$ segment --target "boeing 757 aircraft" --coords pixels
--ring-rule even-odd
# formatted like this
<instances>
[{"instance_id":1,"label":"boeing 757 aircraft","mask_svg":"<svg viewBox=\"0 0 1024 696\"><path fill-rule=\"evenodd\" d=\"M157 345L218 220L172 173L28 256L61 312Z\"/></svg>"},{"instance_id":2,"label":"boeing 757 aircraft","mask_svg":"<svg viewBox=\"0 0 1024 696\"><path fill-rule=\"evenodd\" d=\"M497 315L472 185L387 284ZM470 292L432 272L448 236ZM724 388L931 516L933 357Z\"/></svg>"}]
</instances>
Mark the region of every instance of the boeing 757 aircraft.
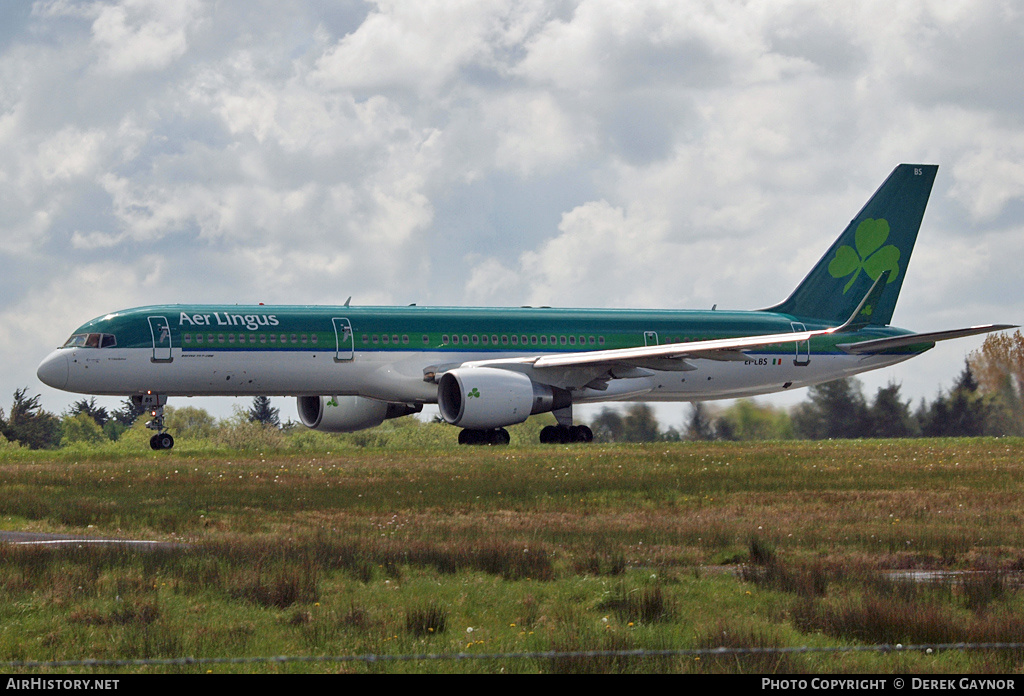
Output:
<instances>
[{"instance_id":1,"label":"boeing 757 aircraft","mask_svg":"<svg viewBox=\"0 0 1024 696\"><path fill-rule=\"evenodd\" d=\"M437 404L444 421L462 428L458 441L465 444L508 444L507 426L523 422L532 414L552 411L559 425L545 427L540 436L542 443L585 442L593 439L589 427L573 424L573 404L615 401L695 401L762 394L803 387L892 365L931 349L937 341L1013 328L1009 325L988 325L919 334L889 326L938 167L903 164L897 167L786 301L757 311L417 307L162 305L117 311L87 322L38 366L39 380L55 388L85 394L126 396L151 410L152 448L169 450L174 442L164 425L163 408L169 396L296 396L299 420L307 427L332 432L348 432L377 426L387 419L419 412L425 404Z\"/></svg>"}]
</instances>

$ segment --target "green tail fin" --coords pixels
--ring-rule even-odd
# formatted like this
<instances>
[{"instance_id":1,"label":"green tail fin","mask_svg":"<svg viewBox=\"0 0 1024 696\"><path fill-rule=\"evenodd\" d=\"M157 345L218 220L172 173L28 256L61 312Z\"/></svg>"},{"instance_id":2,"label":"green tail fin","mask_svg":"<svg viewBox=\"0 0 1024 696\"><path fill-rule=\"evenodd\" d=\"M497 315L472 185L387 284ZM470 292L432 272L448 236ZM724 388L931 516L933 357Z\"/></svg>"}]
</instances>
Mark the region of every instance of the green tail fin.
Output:
<instances>
[{"instance_id":1,"label":"green tail fin","mask_svg":"<svg viewBox=\"0 0 1024 696\"><path fill-rule=\"evenodd\" d=\"M767 310L802 318L823 320L836 323L845 321L856 308L877 278L885 271L889 271L887 282L870 311L868 322L873 325L887 325L891 319L938 168L934 165L901 164L896 168L787 300Z\"/></svg>"}]
</instances>

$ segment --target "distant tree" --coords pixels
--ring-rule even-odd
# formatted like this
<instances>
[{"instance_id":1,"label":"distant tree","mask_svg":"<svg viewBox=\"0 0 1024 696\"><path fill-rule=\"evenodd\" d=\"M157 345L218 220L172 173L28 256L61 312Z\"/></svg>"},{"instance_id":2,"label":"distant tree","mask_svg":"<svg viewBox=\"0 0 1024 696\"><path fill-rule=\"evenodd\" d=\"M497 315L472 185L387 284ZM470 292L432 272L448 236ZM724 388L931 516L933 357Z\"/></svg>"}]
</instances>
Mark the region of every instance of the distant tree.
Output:
<instances>
[{"instance_id":1,"label":"distant tree","mask_svg":"<svg viewBox=\"0 0 1024 696\"><path fill-rule=\"evenodd\" d=\"M703 403L698 401L691 404L689 418L687 422L687 426L685 436L686 440L705 441L714 439L715 434L713 425L708 415L706 407Z\"/></svg>"},{"instance_id":2,"label":"distant tree","mask_svg":"<svg viewBox=\"0 0 1024 696\"><path fill-rule=\"evenodd\" d=\"M1024 435L1024 336L1019 330L1011 334L1003 333L989 334L980 349L971 353L967 360L973 378L977 380L978 392L990 400L993 410L989 418L1002 422L1000 428L1005 434Z\"/></svg>"},{"instance_id":3,"label":"distant tree","mask_svg":"<svg viewBox=\"0 0 1024 696\"><path fill-rule=\"evenodd\" d=\"M622 417L617 410L605 407L592 422L590 426L594 434L595 441L608 443L623 441L623 433L624 429Z\"/></svg>"},{"instance_id":4,"label":"distant tree","mask_svg":"<svg viewBox=\"0 0 1024 696\"><path fill-rule=\"evenodd\" d=\"M797 437L809 439L833 439L866 437L870 432L870 415L861 390L859 381L852 378L844 378L809 387L809 400L801 403L794 409L792 418L794 430Z\"/></svg>"},{"instance_id":5,"label":"distant tree","mask_svg":"<svg viewBox=\"0 0 1024 696\"><path fill-rule=\"evenodd\" d=\"M88 399L82 399L73 403L69 408L65 415L73 417L81 414L85 414L90 418L102 429L111 418L105 407L97 406L95 397Z\"/></svg>"},{"instance_id":6,"label":"distant tree","mask_svg":"<svg viewBox=\"0 0 1024 696\"><path fill-rule=\"evenodd\" d=\"M724 410L715 422L716 438L724 440L753 440L790 439L794 436L790 417L785 411L768 405L760 404L750 399L739 399Z\"/></svg>"},{"instance_id":7,"label":"distant tree","mask_svg":"<svg viewBox=\"0 0 1024 696\"><path fill-rule=\"evenodd\" d=\"M912 437L919 434L920 430L915 419L910 411L909 402L903 402L900 398L900 385L891 382L885 387L879 387L869 412L870 428L869 435L873 437L886 438L901 438Z\"/></svg>"},{"instance_id":8,"label":"distant tree","mask_svg":"<svg viewBox=\"0 0 1024 696\"><path fill-rule=\"evenodd\" d=\"M62 446L74 443L100 444L109 440L104 431L88 413L80 412L74 415L66 415L61 421L61 438L60 442Z\"/></svg>"},{"instance_id":9,"label":"distant tree","mask_svg":"<svg viewBox=\"0 0 1024 696\"><path fill-rule=\"evenodd\" d=\"M994 426L997 407L1003 404L998 398L986 399L979 391L979 384L974 377L970 362L968 359L952 390L947 394L940 393L934 402L920 412L920 430L923 435L931 437L968 437L989 434L1004 434L995 432L1002 426Z\"/></svg>"},{"instance_id":10,"label":"distant tree","mask_svg":"<svg viewBox=\"0 0 1024 696\"><path fill-rule=\"evenodd\" d=\"M652 407L645 403L637 403L629 406L625 416L622 420L623 426L622 439L627 442L653 442L661 439L659 425Z\"/></svg>"},{"instance_id":11,"label":"distant tree","mask_svg":"<svg viewBox=\"0 0 1024 696\"><path fill-rule=\"evenodd\" d=\"M139 416L146 413L146 408L139 404L134 403L131 398L127 398L122 401L122 407L115 411L112 415L113 420L126 428L131 427Z\"/></svg>"},{"instance_id":12,"label":"distant tree","mask_svg":"<svg viewBox=\"0 0 1024 696\"><path fill-rule=\"evenodd\" d=\"M270 398L266 396L256 396L253 400L253 406L247 411L249 421L278 428L281 426L280 422L279 409L271 406Z\"/></svg>"},{"instance_id":13,"label":"distant tree","mask_svg":"<svg viewBox=\"0 0 1024 696\"><path fill-rule=\"evenodd\" d=\"M175 408L167 406L165 410L165 425L172 433L176 437L195 439L209 438L213 435L216 423L214 417L202 408L188 406Z\"/></svg>"},{"instance_id":14,"label":"distant tree","mask_svg":"<svg viewBox=\"0 0 1024 696\"><path fill-rule=\"evenodd\" d=\"M27 388L15 390L9 418L3 422L3 434L9 441L16 441L33 449L51 448L59 445L61 435L59 419L54 415L43 410L39 402L40 396L27 397Z\"/></svg>"}]
</instances>

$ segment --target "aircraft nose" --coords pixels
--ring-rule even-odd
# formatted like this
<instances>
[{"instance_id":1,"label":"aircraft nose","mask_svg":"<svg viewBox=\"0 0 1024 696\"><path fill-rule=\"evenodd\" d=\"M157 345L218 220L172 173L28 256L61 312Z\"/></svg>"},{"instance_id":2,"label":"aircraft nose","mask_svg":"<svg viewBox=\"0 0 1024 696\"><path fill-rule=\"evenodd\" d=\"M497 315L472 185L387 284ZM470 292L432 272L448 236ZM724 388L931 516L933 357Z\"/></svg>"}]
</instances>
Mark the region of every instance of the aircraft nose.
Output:
<instances>
[{"instance_id":1,"label":"aircraft nose","mask_svg":"<svg viewBox=\"0 0 1024 696\"><path fill-rule=\"evenodd\" d=\"M60 351L55 351L48 356L39 366L37 370L37 375L41 382L51 387L58 389L64 389L68 383L69 373L69 365L67 355Z\"/></svg>"}]
</instances>

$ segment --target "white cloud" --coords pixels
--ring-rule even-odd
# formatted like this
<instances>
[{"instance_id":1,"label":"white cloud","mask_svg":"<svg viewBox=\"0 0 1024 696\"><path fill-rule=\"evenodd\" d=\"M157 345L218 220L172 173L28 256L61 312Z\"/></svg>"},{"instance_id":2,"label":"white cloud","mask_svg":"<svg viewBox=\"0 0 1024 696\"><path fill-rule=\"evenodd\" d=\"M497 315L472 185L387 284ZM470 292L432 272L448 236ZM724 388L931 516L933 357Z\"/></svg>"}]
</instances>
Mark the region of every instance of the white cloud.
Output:
<instances>
[{"instance_id":1,"label":"white cloud","mask_svg":"<svg viewBox=\"0 0 1024 696\"><path fill-rule=\"evenodd\" d=\"M424 94L433 93L460 77L459 71L470 65L492 70L500 62L495 55L518 42L543 15L543 2L509 3L497 1L466 0L450 1L438 0L410 3L397 0L377 0L377 9L370 14L357 30L345 36L319 59L315 78L324 85L336 89L373 90L405 89Z\"/></svg>"},{"instance_id":2,"label":"white cloud","mask_svg":"<svg viewBox=\"0 0 1024 696\"><path fill-rule=\"evenodd\" d=\"M92 24L92 40L99 54L100 66L114 73L128 73L160 70L184 55L188 47L188 35L201 20L202 4L197 0L176 0L169 2L158 0L123 0L119 3L96 6L96 16Z\"/></svg>"}]
</instances>

